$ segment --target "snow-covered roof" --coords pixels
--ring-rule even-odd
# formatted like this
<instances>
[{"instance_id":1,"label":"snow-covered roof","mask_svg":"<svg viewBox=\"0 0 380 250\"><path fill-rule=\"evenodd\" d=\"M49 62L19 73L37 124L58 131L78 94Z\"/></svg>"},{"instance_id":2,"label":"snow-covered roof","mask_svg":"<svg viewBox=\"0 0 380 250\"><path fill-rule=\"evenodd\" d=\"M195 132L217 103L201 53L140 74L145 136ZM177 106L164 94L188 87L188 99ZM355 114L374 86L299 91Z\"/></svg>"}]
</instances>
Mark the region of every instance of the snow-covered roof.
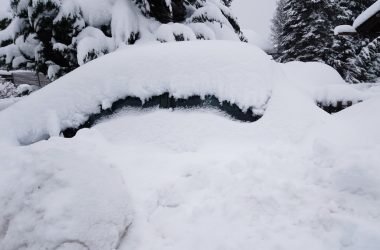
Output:
<instances>
[{"instance_id":1,"label":"snow-covered roof","mask_svg":"<svg viewBox=\"0 0 380 250\"><path fill-rule=\"evenodd\" d=\"M296 63L285 65L279 64L257 47L246 43L226 41L194 41L187 42L130 46L100 58L82 66L78 69L25 98L0 113L0 138L15 143L27 144L58 134L65 129L78 127L87 121L90 116L110 108L113 103L127 97L136 97L144 101L167 92L175 98L212 95L223 101L235 104L242 110L251 109L254 113L262 115L271 96L274 84L283 84L289 82L301 88L317 102L332 102L343 98L347 96L354 101L364 99L362 95L344 82L337 72L330 67L320 63L307 64L303 63Z\"/></svg>"},{"instance_id":2,"label":"snow-covered roof","mask_svg":"<svg viewBox=\"0 0 380 250\"><path fill-rule=\"evenodd\" d=\"M337 26L334 30L334 35L351 34L356 33L356 30L353 26L349 25L339 25L341 26Z\"/></svg>"},{"instance_id":3,"label":"snow-covered roof","mask_svg":"<svg viewBox=\"0 0 380 250\"><path fill-rule=\"evenodd\" d=\"M363 24L380 11L380 0L379 0L376 2L360 15L358 16L354 22L353 27L356 29L362 25Z\"/></svg>"}]
</instances>

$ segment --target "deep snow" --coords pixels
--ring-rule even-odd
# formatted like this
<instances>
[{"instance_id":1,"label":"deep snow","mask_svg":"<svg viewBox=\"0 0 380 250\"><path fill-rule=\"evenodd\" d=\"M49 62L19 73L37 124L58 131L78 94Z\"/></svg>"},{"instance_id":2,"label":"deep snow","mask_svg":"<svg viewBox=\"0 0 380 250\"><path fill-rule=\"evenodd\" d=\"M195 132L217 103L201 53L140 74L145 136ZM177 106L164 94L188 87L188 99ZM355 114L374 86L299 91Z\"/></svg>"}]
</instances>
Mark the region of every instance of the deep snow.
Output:
<instances>
[{"instance_id":1,"label":"deep snow","mask_svg":"<svg viewBox=\"0 0 380 250\"><path fill-rule=\"evenodd\" d=\"M112 249L122 239L120 249L253 249L301 249L306 245L311 249L320 250L339 249L376 250L380 242L380 199L380 140L378 108L380 101L379 96L334 115L330 115L319 109L308 96L294 87L277 85L267 111L260 121L250 124L233 121L215 111L199 110L184 111L154 110L142 112L126 110L90 129L81 130L74 139L66 139L57 137L22 148L6 146L2 148L0 170L3 185L0 192L3 209L0 214L9 228L1 232L0 249L7 249L11 245L25 243L28 249L40 249L61 244L82 242L93 249ZM132 222L124 239L121 235L131 218Z\"/></svg>"},{"instance_id":2,"label":"deep snow","mask_svg":"<svg viewBox=\"0 0 380 250\"><path fill-rule=\"evenodd\" d=\"M262 52L250 54L255 48L215 42L213 48L205 46L207 59L198 56L196 48L183 53L183 45L171 44L177 53L182 53L192 59L193 70L181 75L188 64L177 61L170 63L169 48L160 46L160 60L147 56L131 69L120 63L128 61L124 54L107 56L86 65L69 75L0 112L0 228L0 249L55 249L62 250L105 249L138 250L175 249L240 250L256 248L266 250L290 250L307 248L311 250L377 250L380 243L380 120L378 108L380 104L380 92L364 89L347 87L331 68L317 64L292 63L280 66L269 60L262 60L262 72L273 74L258 77L258 71L250 72L257 64L248 66L244 63L267 58ZM235 68L224 67L216 72L215 79L236 76L238 81L216 89L226 97L254 101L245 97L238 90L249 93L247 79L263 79L252 85L271 94L263 118L254 123L239 123L215 111L205 110L125 110L89 129L82 129L72 140L56 136L68 118L89 111L113 98L119 90L122 94L135 93L145 97L160 90L148 86L171 87L179 95L191 93L186 85L174 84L180 80L191 85L191 79L208 79L201 90L210 90L211 74L221 59L225 63L226 48L234 49L240 58L262 55L242 62L233 57L227 62L242 67L236 74ZM346 95L367 100L334 115L328 114L315 105L320 94L326 101ZM47 131L53 136L49 139L26 146L14 146L14 135L31 140ZM139 66L146 66L137 74L128 76L136 83L146 83L143 88L121 83L127 78L119 72L130 73ZM160 71L165 84L147 85ZM273 79L269 89L265 79ZM223 52L221 57L214 55L218 51ZM150 51L154 48L141 47Z\"/></svg>"},{"instance_id":3,"label":"deep snow","mask_svg":"<svg viewBox=\"0 0 380 250\"><path fill-rule=\"evenodd\" d=\"M367 94L357 90L346 84L336 71L330 67L320 63L306 63L296 62L283 65L277 63L269 56L260 49L253 45L239 42L223 41L193 41L188 42L160 44L138 45L130 46L100 58L83 66L17 103L0 113L0 143L5 141L15 144L29 144L48 137L57 135L66 128L77 127L86 121L90 115L110 107L113 102L128 96L138 97L142 100L168 92L175 98L185 98L196 95L202 96L213 95L221 101L227 101L238 106L243 110L252 109L254 113L260 115L264 113L275 83L289 83L299 86L306 91L315 102L334 103L348 99L355 102L369 98Z\"/></svg>"}]
</instances>

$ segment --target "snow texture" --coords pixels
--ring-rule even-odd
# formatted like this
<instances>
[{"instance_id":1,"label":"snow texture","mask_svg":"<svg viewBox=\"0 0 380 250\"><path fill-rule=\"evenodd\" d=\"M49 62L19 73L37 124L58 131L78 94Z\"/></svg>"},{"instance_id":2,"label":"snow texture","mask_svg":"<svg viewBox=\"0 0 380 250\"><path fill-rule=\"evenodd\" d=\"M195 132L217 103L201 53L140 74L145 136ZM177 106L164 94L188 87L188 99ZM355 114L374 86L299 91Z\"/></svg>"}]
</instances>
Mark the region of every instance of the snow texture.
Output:
<instances>
[{"instance_id":1,"label":"snow texture","mask_svg":"<svg viewBox=\"0 0 380 250\"><path fill-rule=\"evenodd\" d=\"M352 34L357 32L355 28L350 25L341 25L336 27L335 27L334 31L334 35L338 35L347 33L348 34Z\"/></svg>"},{"instance_id":2,"label":"snow texture","mask_svg":"<svg viewBox=\"0 0 380 250\"><path fill-rule=\"evenodd\" d=\"M275 249L290 250L307 248L311 250L376 250L380 244L380 117L378 113L380 94L376 91L363 102L332 116L316 106L315 99L320 90L314 85L320 85L328 97L336 86L345 86L330 98L339 98L351 90L333 69L318 63L293 63L282 65L276 64L260 50L249 44L226 42L186 42L140 46L124 49L85 65L43 89L27 97L0 113L0 249L21 249L96 250L113 249L128 250L168 249L248 250L253 248L269 250ZM98 105L107 103L130 94L143 98L170 90L175 97L212 92L219 97L235 102L242 106L258 104L271 93L263 118L255 123L243 123L231 120L216 111L204 110L157 110L143 111L125 110L89 129L80 130L72 140L56 136L27 146L13 146L17 142L11 138L32 142L46 134L57 135L61 128L98 109ZM183 60L172 60L171 54ZM366 93L358 88L358 93ZM365 90L377 87L372 85Z\"/></svg>"},{"instance_id":3,"label":"snow texture","mask_svg":"<svg viewBox=\"0 0 380 250\"><path fill-rule=\"evenodd\" d=\"M110 165L93 156L87 149L91 148L90 144L71 147L65 141L57 141L53 146L49 143L42 142L27 148L18 148L3 146L0 151L0 208L0 249L19 249L38 250L42 249L77 250L92 249L96 250L113 249L117 248L131 222L132 215L123 181L118 172Z\"/></svg>"},{"instance_id":4,"label":"snow texture","mask_svg":"<svg viewBox=\"0 0 380 250\"><path fill-rule=\"evenodd\" d=\"M138 97L142 100L167 92L177 98L184 98L195 95L205 96L214 94L221 101L228 101L236 104L244 110L253 107L257 113L262 113L270 96L272 85L280 67L266 54L256 47L240 42L210 41L187 42L167 44L139 45L130 46L108 55L88 64L59 79L26 99L24 104L20 102L14 105L8 110L0 114L0 127L14 126L14 134L9 139L23 143L31 143L49 135L46 123L48 109L58 115L58 125L61 129L76 126L86 121L89 115L100 111L99 106L105 102L110 103L128 96ZM14 110L25 113L21 116L13 116Z\"/></svg>"},{"instance_id":5,"label":"snow texture","mask_svg":"<svg viewBox=\"0 0 380 250\"><path fill-rule=\"evenodd\" d=\"M1 111L11 106L17 102L20 98L15 97L12 97L8 98L0 99L0 111Z\"/></svg>"},{"instance_id":6,"label":"snow texture","mask_svg":"<svg viewBox=\"0 0 380 250\"><path fill-rule=\"evenodd\" d=\"M0 140L8 140L14 143L28 144L50 136L49 129L46 122L51 112L57 116L57 126L61 131L67 128L76 127L85 122L91 114L98 113L103 103L111 103L129 96L137 97L143 100L168 92L175 98L185 98L196 95L203 97L207 95L214 95L221 101L226 101L238 105L243 111L252 108L254 113L260 115L264 113L267 103L271 96L274 83L290 81L303 87L315 101L333 103L346 98L354 102L366 99L366 95L346 84L335 70L320 63L292 63L283 65L275 62L270 57L257 47L239 42L215 41L195 41L171 44L159 44L135 46L130 46L85 65L14 105L0 114ZM19 116L14 116L13 113L23 113Z\"/></svg>"}]
</instances>

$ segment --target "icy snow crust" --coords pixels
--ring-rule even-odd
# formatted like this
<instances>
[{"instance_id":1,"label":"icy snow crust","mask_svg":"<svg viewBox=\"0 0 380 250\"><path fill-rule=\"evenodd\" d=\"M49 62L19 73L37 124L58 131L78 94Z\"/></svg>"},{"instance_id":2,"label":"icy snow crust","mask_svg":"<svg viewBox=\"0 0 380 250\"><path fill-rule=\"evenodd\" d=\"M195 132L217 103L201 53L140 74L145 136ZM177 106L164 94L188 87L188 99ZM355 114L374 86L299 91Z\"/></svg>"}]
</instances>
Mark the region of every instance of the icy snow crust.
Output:
<instances>
[{"instance_id":1,"label":"icy snow crust","mask_svg":"<svg viewBox=\"0 0 380 250\"><path fill-rule=\"evenodd\" d=\"M274 64L261 52L249 45L214 42L210 45L194 43L173 44L157 48L143 47L122 51L87 64L69 75L0 112L0 249L57 250L106 250L111 249L130 250L165 249L250 250L254 248L266 250L279 249L290 250L307 248L311 250L376 250L380 244L380 139L379 92L363 102L334 115L328 114L316 106L313 84L320 84L327 93L335 86L345 86L330 68L317 64L294 63L283 65ZM100 103L104 104L126 94L134 93L144 98L170 87L175 95L192 93L191 85L176 85L180 79L197 86L201 91L212 90L243 105L254 103L262 104L256 99L238 99L243 92L257 94L250 86L262 91L264 100L271 93L264 117L256 123L242 123L233 121L214 111L202 110L185 111L155 110L140 112L125 111L89 129L80 130L74 139L55 137L27 146L13 146L16 138L38 137L46 133L57 134L64 122L80 121L87 112L97 111ZM224 71L236 78L233 84L223 81ZM193 59L192 63L174 60L172 53L186 59ZM271 76L255 75L271 71ZM206 79L201 84L191 79ZM259 63L272 68L260 69ZM204 87L212 82L215 89ZM152 51L161 57L151 56ZM194 71L202 66L209 68ZM136 87L131 82L143 84ZM159 69L161 78L156 80ZM139 68L139 73L131 74Z\"/></svg>"},{"instance_id":2,"label":"icy snow crust","mask_svg":"<svg viewBox=\"0 0 380 250\"><path fill-rule=\"evenodd\" d=\"M297 63L283 65L275 63L269 56L255 46L239 42L215 41L195 41L191 42L144 45L128 47L89 63L56 81L0 113L0 140L15 143L28 144L48 137L57 135L66 128L74 128L84 123L90 115L110 107L112 103L128 96L138 97L142 100L168 92L175 98L185 98L197 95L199 96L214 95L221 101L227 101L238 106L243 110L252 109L255 114L263 114L271 94L274 83L290 81L303 87L315 101L328 101L335 102L349 93L349 97L352 101L365 99L365 95L359 91L346 85L336 72L329 67L316 63L311 64Z\"/></svg>"}]
</instances>

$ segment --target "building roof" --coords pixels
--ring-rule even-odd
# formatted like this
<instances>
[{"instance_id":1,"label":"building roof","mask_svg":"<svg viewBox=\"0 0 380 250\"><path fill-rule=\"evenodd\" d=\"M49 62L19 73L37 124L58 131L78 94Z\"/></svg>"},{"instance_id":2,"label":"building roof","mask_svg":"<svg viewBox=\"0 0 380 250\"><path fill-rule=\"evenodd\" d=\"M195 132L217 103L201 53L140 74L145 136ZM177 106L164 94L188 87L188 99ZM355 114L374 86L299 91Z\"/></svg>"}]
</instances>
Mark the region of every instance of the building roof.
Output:
<instances>
[{"instance_id":1,"label":"building roof","mask_svg":"<svg viewBox=\"0 0 380 250\"><path fill-rule=\"evenodd\" d=\"M337 26L334 31L335 35L351 35L357 33L367 35L380 35L380 0L378 0L360 15L356 18L352 26L346 25Z\"/></svg>"},{"instance_id":2,"label":"building roof","mask_svg":"<svg viewBox=\"0 0 380 250\"><path fill-rule=\"evenodd\" d=\"M369 34L380 34L380 0L378 0L365 11L360 15L358 16L354 22L353 26L356 30L358 33Z\"/></svg>"}]
</instances>

